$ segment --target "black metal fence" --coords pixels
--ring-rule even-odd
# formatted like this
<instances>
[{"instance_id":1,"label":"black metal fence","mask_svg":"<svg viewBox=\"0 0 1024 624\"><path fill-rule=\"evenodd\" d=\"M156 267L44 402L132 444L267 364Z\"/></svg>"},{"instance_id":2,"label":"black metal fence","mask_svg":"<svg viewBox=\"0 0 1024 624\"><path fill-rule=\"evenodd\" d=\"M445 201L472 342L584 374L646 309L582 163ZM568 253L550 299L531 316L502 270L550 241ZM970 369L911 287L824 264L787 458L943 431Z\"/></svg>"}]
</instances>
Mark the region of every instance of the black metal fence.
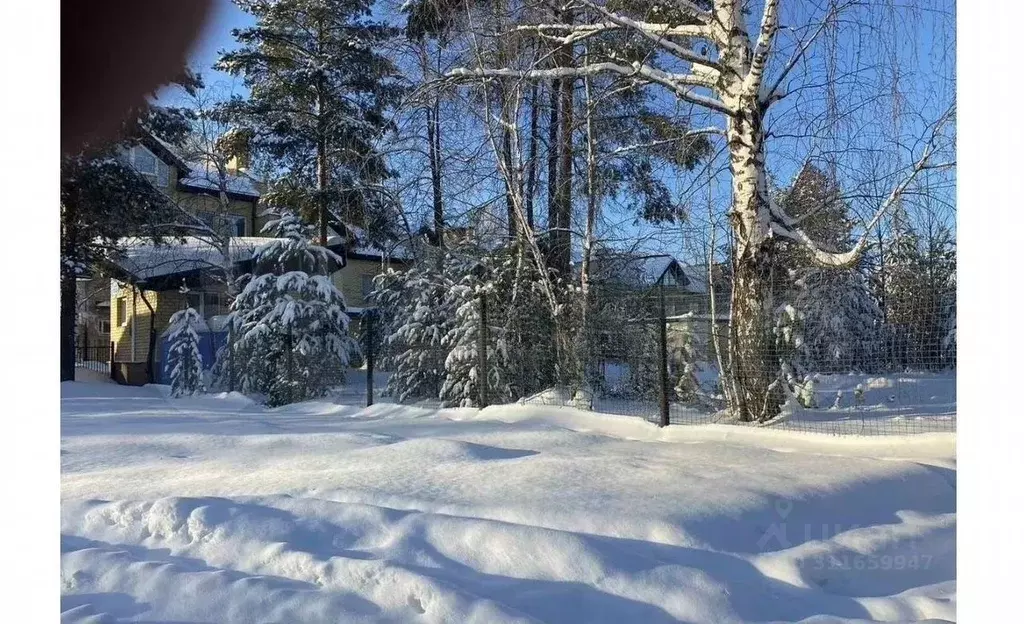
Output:
<instances>
[{"instance_id":1,"label":"black metal fence","mask_svg":"<svg viewBox=\"0 0 1024 624\"><path fill-rule=\"evenodd\" d=\"M111 371L112 351L112 346L108 344L104 345L80 345L75 346L75 362L76 368L86 369L94 372L109 375Z\"/></svg>"}]
</instances>

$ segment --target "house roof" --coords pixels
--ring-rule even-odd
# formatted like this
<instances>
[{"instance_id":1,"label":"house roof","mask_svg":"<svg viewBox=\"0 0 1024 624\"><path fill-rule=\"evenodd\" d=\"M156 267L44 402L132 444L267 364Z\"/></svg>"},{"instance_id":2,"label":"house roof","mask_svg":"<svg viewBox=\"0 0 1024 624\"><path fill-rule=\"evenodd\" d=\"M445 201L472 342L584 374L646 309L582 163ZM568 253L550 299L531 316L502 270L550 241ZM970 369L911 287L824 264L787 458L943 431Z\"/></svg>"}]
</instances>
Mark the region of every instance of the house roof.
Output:
<instances>
[{"instance_id":1,"label":"house roof","mask_svg":"<svg viewBox=\"0 0 1024 624\"><path fill-rule=\"evenodd\" d=\"M672 256L664 254L642 255L623 252L612 252L604 251L594 255L591 261L591 273L595 281L617 282L635 287L647 287L654 286L673 266L678 267L678 263Z\"/></svg>"},{"instance_id":2,"label":"house roof","mask_svg":"<svg viewBox=\"0 0 1024 624\"><path fill-rule=\"evenodd\" d=\"M140 141L160 157L171 162L176 165L181 173L180 180L181 184L187 188L201 190L219 190L219 176L216 170L207 163L188 160L178 147L147 132ZM228 194L250 200L260 198L260 192L256 180L243 173L239 174L228 173L225 177Z\"/></svg>"},{"instance_id":3,"label":"house roof","mask_svg":"<svg viewBox=\"0 0 1024 624\"><path fill-rule=\"evenodd\" d=\"M219 180L219 175L215 168L206 163L194 163L188 163L189 170L180 180L182 185L190 188L197 189L219 191L220 187ZM239 175L226 173L225 177L226 189L229 195L233 194L255 200L261 196L256 181L243 174Z\"/></svg>"},{"instance_id":4,"label":"house roof","mask_svg":"<svg viewBox=\"0 0 1024 624\"><path fill-rule=\"evenodd\" d=\"M185 237L183 241L177 241L156 245L146 239L128 239L123 241L124 251L111 262L118 271L129 276L138 283L157 282L186 274L217 269L223 265L224 257L219 248L207 241L196 237ZM267 243L286 239L261 237L231 237L229 247L230 259L233 265L244 265L252 260L258 249ZM329 249L337 254L340 250L337 246L328 245Z\"/></svg>"},{"instance_id":5,"label":"house roof","mask_svg":"<svg viewBox=\"0 0 1024 624\"><path fill-rule=\"evenodd\" d=\"M218 267L223 264L224 258L220 250L208 242L195 237L186 237L183 242L173 242L157 245L146 239L130 239L123 241L124 251L112 262L116 267L142 281L154 278ZM237 263L251 260L256 250L262 245L274 239L255 237L232 237L229 246L231 261Z\"/></svg>"},{"instance_id":6,"label":"house roof","mask_svg":"<svg viewBox=\"0 0 1024 624\"><path fill-rule=\"evenodd\" d=\"M365 231L361 228L349 225L349 237L341 236L334 227L328 227L328 245L332 247L345 247L347 258L370 260L381 260L385 259L403 262L413 261L415 257L411 248L410 241L390 241L383 243L372 243L366 242L367 238Z\"/></svg>"}]
</instances>

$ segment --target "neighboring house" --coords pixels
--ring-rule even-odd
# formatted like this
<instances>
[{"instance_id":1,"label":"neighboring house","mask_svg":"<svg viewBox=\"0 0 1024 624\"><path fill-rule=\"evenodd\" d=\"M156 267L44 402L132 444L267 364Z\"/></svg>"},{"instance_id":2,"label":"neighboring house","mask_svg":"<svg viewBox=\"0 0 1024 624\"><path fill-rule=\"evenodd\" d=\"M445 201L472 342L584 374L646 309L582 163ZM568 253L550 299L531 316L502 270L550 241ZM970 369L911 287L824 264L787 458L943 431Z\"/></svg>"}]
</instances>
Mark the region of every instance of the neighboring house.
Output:
<instances>
[{"instance_id":1,"label":"neighboring house","mask_svg":"<svg viewBox=\"0 0 1024 624\"><path fill-rule=\"evenodd\" d=\"M591 273L594 286L595 296L614 303L618 300L635 304L632 313L638 316L637 322L652 322L660 315L661 298L664 297L668 349L671 362L680 359L687 341L692 340L700 359L710 362L716 360L714 334L723 345L727 334L730 289L727 272L723 265L714 265L709 272L707 265L683 265L671 256L662 254L648 255L601 250L593 256ZM624 353L613 335L609 336L605 357L613 361ZM710 313L714 302L714 319Z\"/></svg>"},{"instance_id":2,"label":"neighboring house","mask_svg":"<svg viewBox=\"0 0 1024 624\"><path fill-rule=\"evenodd\" d=\"M77 348L80 352L79 359L106 359L106 353L109 349L110 341L110 317L109 278L96 276L78 278L77 289L75 342Z\"/></svg>"},{"instance_id":3,"label":"neighboring house","mask_svg":"<svg viewBox=\"0 0 1024 624\"><path fill-rule=\"evenodd\" d=\"M709 318L712 305L712 291L714 296L715 314L719 320L728 319L729 290L722 267L716 266L713 272L715 276L714 288L709 288L710 281L706 266L684 266L669 254L643 254L602 250L592 256L591 279L599 296L611 297L642 296L649 298L654 306L660 307L660 297L664 295L666 316L670 318L690 314L698 318Z\"/></svg>"}]
</instances>

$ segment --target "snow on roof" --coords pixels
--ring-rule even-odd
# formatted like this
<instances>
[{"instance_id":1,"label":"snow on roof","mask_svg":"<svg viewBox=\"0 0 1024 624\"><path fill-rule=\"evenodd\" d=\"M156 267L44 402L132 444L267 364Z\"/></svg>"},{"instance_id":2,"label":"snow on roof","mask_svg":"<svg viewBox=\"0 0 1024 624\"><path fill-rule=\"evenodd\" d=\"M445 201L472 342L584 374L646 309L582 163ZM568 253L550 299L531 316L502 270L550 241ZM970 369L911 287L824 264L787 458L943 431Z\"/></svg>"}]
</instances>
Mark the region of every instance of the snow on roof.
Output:
<instances>
[{"instance_id":1,"label":"snow on roof","mask_svg":"<svg viewBox=\"0 0 1024 624\"><path fill-rule=\"evenodd\" d=\"M220 250L208 242L195 237L186 237L183 242L174 241L160 245L156 245L146 239L133 239L126 242L125 251L113 262L118 266L138 279L144 280L178 273L218 267L222 265L224 259ZM256 250L261 246L275 239L255 237L231 237L229 247L230 258L233 263L243 262L252 258Z\"/></svg>"},{"instance_id":2,"label":"snow on roof","mask_svg":"<svg viewBox=\"0 0 1024 624\"><path fill-rule=\"evenodd\" d=\"M198 163L192 162L187 164L190 170L181 180L182 184L189 187L219 191L220 187L220 178L216 168L206 163ZM226 173L225 180L227 191L259 199L260 193L256 181L244 174L238 174Z\"/></svg>"},{"instance_id":3,"label":"snow on roof","mask_svg":"<svg viewBox=\"0 0 1024 624\"><path fill-rule=\"evenodd\" d=\"M350 239L340 235L334 227L328 228L328 246L344 245L348 255L368 256L375 258L412 261L415 257L410 248L409 241L388 241L380 244L360 243L360 239L365 241L365 231L355 226L349 226L351 237L356 238L357 244L353 245L349 244Z\"/></svg>"},{"instance_id":4,"label":"snow on roof","mask_svg":"<svg viewBox=\"0 0 1024 624\"><path fill-rule=\"evenodd\" d=\"M602 252L595 255L592 261L592 271L596 279L622 282L635 286L653 286L660 279L676 260L671 256L662 254L656 255L642 255L614 252Z\"/></svg>"}]
</instances>

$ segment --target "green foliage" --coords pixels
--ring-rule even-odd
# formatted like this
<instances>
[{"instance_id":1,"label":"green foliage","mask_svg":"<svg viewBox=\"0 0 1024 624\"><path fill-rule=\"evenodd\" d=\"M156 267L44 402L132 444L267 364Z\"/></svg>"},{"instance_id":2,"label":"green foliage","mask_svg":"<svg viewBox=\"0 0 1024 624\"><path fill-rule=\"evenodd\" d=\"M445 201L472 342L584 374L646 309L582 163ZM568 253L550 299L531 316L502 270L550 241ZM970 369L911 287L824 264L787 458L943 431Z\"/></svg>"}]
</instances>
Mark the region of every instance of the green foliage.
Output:
<instances>
[{"instance_id":1,"label":"green foliage","mask_svg":"<svg viewBox=\"0 0 1024 624\"><path fill-rule=\"evenodd\" d=\"M248 132L254 156L271 161L274 179L263 199L267 205L291 208L313 222L321 204L327 205L333 225L342 233L348 225L372 230L371 237L391 235L390 224L375 221L373 216L392 213L379 189L379 183L391 174L377 141L391 126L385 110L396 102L402 92L395 65L379 50L397 31L370 18L372 2L364 0L236 0L237 6L256 18L256 25L232 31L241 47L221 55L216 68L243 77L251 95L247 98L236 97L221 107L219 115Z\"/></svg>"}]
</instances>

